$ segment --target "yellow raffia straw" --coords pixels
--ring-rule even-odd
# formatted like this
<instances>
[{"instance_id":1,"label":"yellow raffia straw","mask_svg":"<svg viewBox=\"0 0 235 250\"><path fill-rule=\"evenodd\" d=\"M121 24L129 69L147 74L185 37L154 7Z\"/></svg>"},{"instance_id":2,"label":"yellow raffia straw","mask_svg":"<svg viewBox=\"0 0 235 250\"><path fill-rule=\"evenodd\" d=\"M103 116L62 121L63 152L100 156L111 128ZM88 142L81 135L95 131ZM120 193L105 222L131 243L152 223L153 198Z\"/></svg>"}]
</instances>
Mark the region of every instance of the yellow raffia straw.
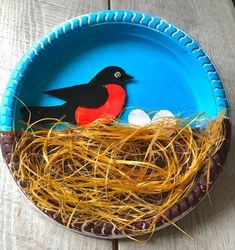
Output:
<instances>
[{"instance_id":1,"label":"yellow raffia straw","mask_svg":"<svg viewBox=\"0 0 235 250\"><path fill-rule=\"evenodd\" d=\"M194 185L198 174L204 171L208 173L207 181L209 184L209 169L210 157L216 153L224 140L222 122L223 114L217 120L211 121L203 131L199 131L189 126L199 118L197 117L191 121L183 119L177 119L167 118L163 121L143 127L132 127L120 124L114 120L112 126L103 124L102 119L88 125L73 127L54 119L54 125L49 129L42 129L32 130L36 125L38 129L39 121L31 125L21 134L16 139L12 161L18 158L19 168L14 174L16 179L24 181L27 185L23 191L43 210L60 214L64 223L69 228L74 221L78 223L97 221L110 223L130 238L134 235L153 233L156 222L160 216L164 217L164 213L188 194ZM148 229L137 229L133 224L147 219L151 221ZM65 126L64 130L53 130L59 125Z\"/></svg>"}]
</instances>

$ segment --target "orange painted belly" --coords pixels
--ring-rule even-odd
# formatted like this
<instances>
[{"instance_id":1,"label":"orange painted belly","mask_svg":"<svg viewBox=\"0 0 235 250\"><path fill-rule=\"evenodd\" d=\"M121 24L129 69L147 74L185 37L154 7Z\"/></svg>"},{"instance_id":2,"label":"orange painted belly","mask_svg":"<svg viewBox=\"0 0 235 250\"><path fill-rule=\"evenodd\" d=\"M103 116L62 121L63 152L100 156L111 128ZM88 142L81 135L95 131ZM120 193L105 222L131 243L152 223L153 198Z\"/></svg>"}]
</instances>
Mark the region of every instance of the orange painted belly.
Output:
<instances>
[{"instance_id":1,"label":"orange painted belly","mask_svg":"<svg viewBox=\"0 0 235 250\"><path fill-rule=\"evenodd\" d=\"M103 123L107 124L108 123L119 115L123 108L125 102L126 94L124 88L116 84L107 84L105 86L108 91L108 98L106 102L101 106L97 108L88 108L78 107L75 112L75 118L77 123L81 125L89 124L90 123L96 120L101 118L105 118Z\"/></svg>"}]
</instances>

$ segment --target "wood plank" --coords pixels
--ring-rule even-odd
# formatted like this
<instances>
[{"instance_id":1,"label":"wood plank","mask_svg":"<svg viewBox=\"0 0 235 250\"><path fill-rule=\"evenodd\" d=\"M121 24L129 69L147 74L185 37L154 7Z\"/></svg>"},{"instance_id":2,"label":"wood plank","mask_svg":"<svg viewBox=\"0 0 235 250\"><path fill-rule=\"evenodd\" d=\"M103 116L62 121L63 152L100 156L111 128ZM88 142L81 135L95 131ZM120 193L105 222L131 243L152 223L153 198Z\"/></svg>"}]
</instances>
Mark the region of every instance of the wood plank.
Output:
<instances>
[{"instance_id":1,"label":"wood plank","mask_svg":"<svg viewBox=\"0 0 235 250\"><path fill-rule=\"evenodd\" d=\"M234 69L235 61L235 42L234 9L231 0L183 0L137 0L123 1L111 0L111 9L132 9L148 13L159 16L165 19L181 28L197 39L210 56L217 66L225 86L230 103L233 117L233 123L235 122L235 73ZM224 172L218 181L211 193L211 199L213 203L212 208L207 198L193 211L178 223L179 226L195 239L191 240L177 230L173 227L169 227L154 234L153 238L146 244L135 243L128 240L119 240L119 250L132 250L144 249L148 250L159 249L174 249L185 250L192 249L196 250L211 249L235 249L235 240L234 236L235 232L235 200L234 196L235 184L234 180L235 176L235 171L234 167L235 155L234 150L235 144L233 142L230 154ZM233 134L233 141L235 141L235 137ZM235 129L233 124L233 131Z\"/></svg>"},{"instance_id":2,"label":"wood plank","mask_svg":"<svg viewBox=\"0 0 235 250\"><path fill-rule=\"evenodd\" d=\"M80 235L68 230L48 219L34 208L27 199L22 194L18 189L12 178L1 157L0 162L1 166L0 173L0 249L9 250L24 250L33 249L37 250L74 249L100 249L105 250L112 249L112 242L110 241L97 239ZM0 75L0 90L1 96L8 80L9 75L17 61L30 45L34 42L50 28L67 19L80 14L107 8L107 0L91 0L87 1L79 0L73 0L69 1L63 0L48 0L42 1L30 0L0 0Z\"/></svg>"}]
</instances>

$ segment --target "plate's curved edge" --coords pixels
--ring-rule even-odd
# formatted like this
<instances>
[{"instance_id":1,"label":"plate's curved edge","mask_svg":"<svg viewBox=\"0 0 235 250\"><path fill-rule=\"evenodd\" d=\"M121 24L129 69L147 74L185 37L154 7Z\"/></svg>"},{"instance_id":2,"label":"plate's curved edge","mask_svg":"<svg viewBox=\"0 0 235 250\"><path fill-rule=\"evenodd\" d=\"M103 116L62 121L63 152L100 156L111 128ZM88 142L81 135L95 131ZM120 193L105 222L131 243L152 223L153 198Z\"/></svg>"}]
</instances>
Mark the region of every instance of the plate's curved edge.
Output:
<instances>
[{"instance_id":1,"label":"plate's curved edge","mask_svg":"<svg viewBox=\"0 0 235 250\"><path fill-rule=\"evenodd\" d=\"M205 70L212 85L217 105L218 114L221 110L225 109L225 116L230 117L230 111L224 88L218 73L212 61L198 43L190 36L165 20L151 15L129 10L106 10L104 11L82 15L68 20L60 24L53 28L29 49L23 56L18 63L10 77L9 82L5 91L0 113L1 120L0 121L0 130L5 131L10 131L14 129L12 122L14 116L13 114L17 99L16 97L21 86L21 82L27 71L28 67L35 59L44 50L54 41L70 31L98 23L117 22L131 23L148 27L156 30L167 35L167 36L176 41L182 46L183 46L192 53Z\"/></svg>"},{"instance_id":2,"label":"plate's curved edge","mask_svg":"<svg viewBox=\"0 0 235 250\"><path fill-rule=\"evenodd\" d=\"M4 96L1 110L0 111L0 130L5 131L10 131L14 128L13 124L14 110L17 99L15 98L21 86L21 82L27 71L28 67L42 51L46 49L50 43L59 38L70 31L98 23L113 22L123 22L141 25L154 29L165 34L185 47L193 54L205 70L206 71L214 90L215 97L217 102L218 109L226 109L226 116L230 116L229 106L227 101L225 92L222 83L213 63L209 57L196 41L187 34L178 28L164 20L150 15L128 10L115 10L113 11L105 11L84 15L68 20L52 29L28 50L23 56L15 68L11 76L7 87ZM84 231L83 234L93 236L95 235ZM181 214L181 216L173 220L174 222L186 214ZM169 224L165 224L158 228L159 229Z\"/></svg>"},{"instance_id":3,"label":"plate's curved edge","mask_svg":"<svg viewBox=\"0 0 235 250\"><path fill-rule=\"evenodd\" d=\"M193 209L207 196L209 191L211 190L218 178L222 172L224 165L225 159L228 152L231 141L231 123L230 119L226 118L223 121L224 133L225 137L220 149L217 152L211 159L210 166L210 179L209 186L207 186L207 169L202 175L198 181L190 192L186 197L175 204L165 212L164 217L161 216L157 222L156 222L154 231L157 231L169 225L173 224L180 219L189 213ZM87 223L83 223L82 227L79 229L75 227L68 227L63 223L59 220L58 220L47 211L40 209L37 204L32 201L22 190L22 186L19 181L15 178L14 173L18 165L11 164L12 151L13 147L14 139L14 134L0 133L0 144L5 162L8 167L10 172L18 187L25 197L42 213L48 217L55 222L73 231L81 234L98 238L111 239L117 239L124 238L127 236L121 233L113 224L104 223L101 229L97 232L96 226L98 226L93 222ZM148 219L141 222L137 227L136 223L135 225L138 229L142 229L149 225ZM138 235L129 235L133 237ZM89 227L86 229L87 225Z\"/></svg>"}]
</instances>

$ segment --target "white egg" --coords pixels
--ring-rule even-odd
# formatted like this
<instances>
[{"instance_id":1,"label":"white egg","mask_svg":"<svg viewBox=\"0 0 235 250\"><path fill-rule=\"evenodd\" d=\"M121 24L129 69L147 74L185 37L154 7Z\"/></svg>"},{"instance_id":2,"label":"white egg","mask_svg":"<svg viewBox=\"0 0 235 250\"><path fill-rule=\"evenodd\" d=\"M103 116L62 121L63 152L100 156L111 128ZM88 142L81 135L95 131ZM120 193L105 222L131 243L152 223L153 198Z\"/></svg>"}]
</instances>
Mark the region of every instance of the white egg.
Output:
<instances>
[{"instance_id":1,"label":"white egg","mask_svg":"<svg viewBox=\"0 0 235 250\"><path fill-rule=\"evenodd\" d=\"M141 127L151 124L151 120L149 116L144 111L140 109L135 109L130 112L128 116L128 120L129 124Z\"/></svg>"},{"instance_id":2,"label":"white egg","mask_svg":"<svg viewBox=\"0 0 235 250\"><path fill-rule=\"evenodd\" d=\"M165 118L175 118L174 114L168 110L161 110L155 114L152 119L152 122L156 122L158 121L160 122L165 120Z\"/></svg>"}]
</instances>

